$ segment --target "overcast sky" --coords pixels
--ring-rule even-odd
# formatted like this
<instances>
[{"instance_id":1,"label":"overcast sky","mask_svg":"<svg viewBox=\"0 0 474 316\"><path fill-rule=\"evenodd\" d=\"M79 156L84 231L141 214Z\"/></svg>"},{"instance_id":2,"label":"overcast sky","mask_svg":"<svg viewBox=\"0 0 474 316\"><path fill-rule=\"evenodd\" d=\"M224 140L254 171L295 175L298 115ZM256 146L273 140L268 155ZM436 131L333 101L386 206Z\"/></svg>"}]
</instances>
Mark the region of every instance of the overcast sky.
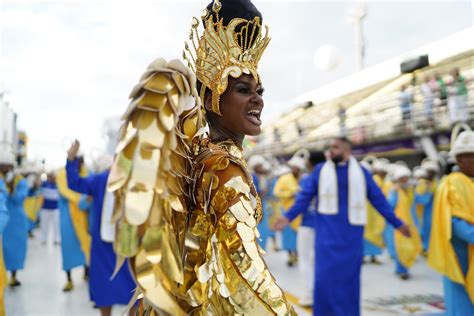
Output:
<instances>
[{"instance_id":1,"label":"overcast sky","mask_svg":"<svg viewBox=\"0 0 474 316\"><path fill-rule=\"evenodd\" d=\"M79 138L88 152L103 145L101 138L101 126L105 118L122 114L128 103L128 94L148 64L157 57L180 58L183 45L189 31L192 16L199 16L207 1L154 0L114 1L88 0L76 1L0 0L1 51L0 70L0 83L7 91L11 105L18 114L20 128L26 130L30 139L30 158L45 157L50 164L58 164L64 160L63 143L65 139ZM260 69L266 91L264 118L268 121L294 106L294 100L299 94L349 74L355 71L353 28L348 21L349 8L356 2L314 1L254 1L263 15L265 24L269 24L272 41L262 59ZM372 65L471 26L473 13L470 1L369 1L364 26L366 45L366 65ZM316 49L325 44L335 45L343 54L342 62L336 70L330 73L321 72L313 66L313 56Z\"/></svg>"}]
</instances>

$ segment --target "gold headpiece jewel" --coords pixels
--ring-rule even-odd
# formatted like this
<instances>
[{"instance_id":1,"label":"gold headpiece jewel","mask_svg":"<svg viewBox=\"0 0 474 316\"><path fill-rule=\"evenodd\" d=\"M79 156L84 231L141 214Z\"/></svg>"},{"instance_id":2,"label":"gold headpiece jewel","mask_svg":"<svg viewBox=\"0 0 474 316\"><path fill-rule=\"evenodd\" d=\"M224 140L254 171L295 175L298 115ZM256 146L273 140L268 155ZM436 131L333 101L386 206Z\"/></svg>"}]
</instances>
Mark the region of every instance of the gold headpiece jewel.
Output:
<instances>
[{"instance_id":1,"label":"gold headpiece jewel","mask_svg":"<svg viewBox=\"0 0 474 316\"><path fill-rule=\"evenodd\" d=\"M212 112L221 115L220 108L220 97L226 90L228 83L228 75L237 78L244 74L250 74L259 82L257 70L258 63L270 40L268 36L268 27L265 25L265 37L261 33L261 22L258 16L251 20L236 17L230 21L226 27L223 23L223 19L219 17L219 12L222 6L219 0L214 0L212 10L215 14L216 18L205 9L201 17L205 25L205 29L200 37L198 33L199 20L194 17L189 37L190 43L186 42L182 57L188 62L188 66L196 73L197 78L202 84L200 96L203 105L206 87L212 91Z\"/></svg>"}]
</instances>

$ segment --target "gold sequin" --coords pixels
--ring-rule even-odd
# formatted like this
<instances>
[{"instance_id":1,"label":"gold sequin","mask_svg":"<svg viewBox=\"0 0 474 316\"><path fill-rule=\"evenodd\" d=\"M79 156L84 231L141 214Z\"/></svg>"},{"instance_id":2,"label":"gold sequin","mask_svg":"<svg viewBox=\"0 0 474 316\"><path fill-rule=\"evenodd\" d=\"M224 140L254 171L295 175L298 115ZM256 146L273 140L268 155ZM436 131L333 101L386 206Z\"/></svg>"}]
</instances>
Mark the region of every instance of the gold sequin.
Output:
<instances>
[{"instance_id":1,"label":"gold sequin","mask_svg":"<svg viewBox=\"0 0 474 316\"><path fill-rule=\"evenodd\" d=\"M233 188L235 190L240 193L242 193L246 195L249 195L250 193L250 189L248 185L243 181L242 177L238 176L232 178L228 181L225 183L225 187Z\"/></svg>"}]
</instances>

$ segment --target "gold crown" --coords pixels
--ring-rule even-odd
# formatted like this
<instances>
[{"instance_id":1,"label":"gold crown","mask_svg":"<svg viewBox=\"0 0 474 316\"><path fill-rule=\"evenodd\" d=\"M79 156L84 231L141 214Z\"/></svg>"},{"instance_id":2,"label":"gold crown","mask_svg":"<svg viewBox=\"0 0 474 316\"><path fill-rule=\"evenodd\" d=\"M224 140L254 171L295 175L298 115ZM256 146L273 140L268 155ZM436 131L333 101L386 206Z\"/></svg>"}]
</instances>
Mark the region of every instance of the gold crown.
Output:
<instances>
[{"instance_id":1,"label":"gold crown","mask_svg":"<svg viewBox=\"0 0 474 316\"><path fill-rule=\"evenodd\" d=\"M202 83L200 97L203 105L206 87L212 91L212 112L221 115L220 108L220 97L226 90L228 83L228 75L237 78L244 74L251 74L259 83L260 79L257 72L258 63L270 40L268 36L268 27L265 25L265 37L261 33L261 21L257 15L252 21L236 17L230 21L227 26L223 26L223 20L218 16L222 5L219 0L214 0L212 10L215 14L216 19L205 9L201 18L206 27L200 37L198 33L199 20L194 17L189 37L190 43L185 42L185 49L182 54L189 66L196 74L197 79ZM236 31L239 26L240 30Z\"/></svg>"}]
</instances>

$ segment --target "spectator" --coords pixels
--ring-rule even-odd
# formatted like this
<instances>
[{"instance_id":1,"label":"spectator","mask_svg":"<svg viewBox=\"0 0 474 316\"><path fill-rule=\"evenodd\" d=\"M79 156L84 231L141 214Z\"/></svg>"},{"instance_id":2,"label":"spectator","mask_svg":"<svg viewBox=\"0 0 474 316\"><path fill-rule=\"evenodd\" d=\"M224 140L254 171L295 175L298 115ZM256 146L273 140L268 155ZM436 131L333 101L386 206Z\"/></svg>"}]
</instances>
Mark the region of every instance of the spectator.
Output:
<instances>
[{"instance_id":1,"label":"spectator","mask_svg":"<svg viewBox=\"0 0 474 316\"><path fill-rule=\"evenodd\" d=\"M413 97L407 86L408 85L403 85L401 88L399 96L400 106L401 109L403 122L406 130L409 131L411 130L411 119L412 103Z\"/></svg>"},{"instance_id":2,"label":"spectator","mask_svg":"<svg viewBox=\"0 0 474 316\"><path fill-rule=\"evenodd\" d=\"M346 121L346 112L345 108L341 105L340 104L338 111L339 122L340 128L340 135L341 137L345 137L347 136Z\"/></svg>"},{"instance_id":3,"label":"spectator","mask_svg":"<svg viewBox=\"0 0 474 316\"><path fill-rule=\"evenodd\" d=\"M434 77L436 84L436 88L435 90L437 95L442 102L444 102L447 98L447 89L446 84L443 78L438 74L440 73L435 73Z\"/></svg>"},{"instance_id":4,"label":"spectator","mask_svg":"<svg viewBox=\"0 0 474 316\"><path fill-rule=\"evenodd\" d=\"M432 126L433 120L432 113L433 115L433 105L435 96L434 92L430 83L430 77L426 76L422 85L421 86L421 92L423 96L424 112L427 122L427 126Z\"/></svg>"},{"instance_id":5,"label":"spectator","mask_svg":"<svg viewBox=\"0 0 474 316\"><path fill-rule=\"evenodd\" d=\"M464 77L459 73L459 69L454 69L452 72L452 80L449 84L448 89L448 108L450 120L453 125L459 122L464 122L469 116L469 112L467 104L467 89Z\"/></svg>"}]
</instances>

